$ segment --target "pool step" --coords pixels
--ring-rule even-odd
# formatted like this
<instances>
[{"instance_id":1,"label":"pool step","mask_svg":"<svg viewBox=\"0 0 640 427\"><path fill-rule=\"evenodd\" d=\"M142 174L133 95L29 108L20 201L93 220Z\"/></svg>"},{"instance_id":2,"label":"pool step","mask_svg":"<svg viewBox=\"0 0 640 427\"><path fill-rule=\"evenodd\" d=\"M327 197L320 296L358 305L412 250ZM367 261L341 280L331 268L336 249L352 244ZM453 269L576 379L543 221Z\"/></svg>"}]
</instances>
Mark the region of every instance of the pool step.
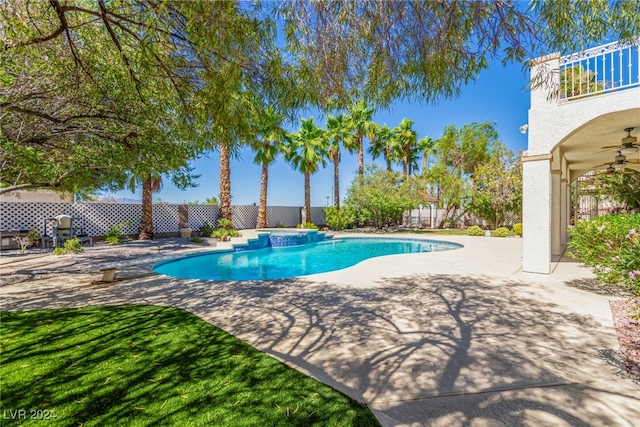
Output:
<instances>
[{"instance_id":1,"label":"pool step","mask_svg":"<svg viewBox=\"0 0 640 427\"><path fill-rule=\"evenodd\" d=\"M234 251L241 251L254 250L269 247L281 247L296 246L311 243L319 242L331 239L334 237L315 230L297 230L285 231L278 229L273 231L267 230L263 232L257 232L257 237L248 237L245 242L235 242L231 245Z\"/></svg>"}]
</instances>

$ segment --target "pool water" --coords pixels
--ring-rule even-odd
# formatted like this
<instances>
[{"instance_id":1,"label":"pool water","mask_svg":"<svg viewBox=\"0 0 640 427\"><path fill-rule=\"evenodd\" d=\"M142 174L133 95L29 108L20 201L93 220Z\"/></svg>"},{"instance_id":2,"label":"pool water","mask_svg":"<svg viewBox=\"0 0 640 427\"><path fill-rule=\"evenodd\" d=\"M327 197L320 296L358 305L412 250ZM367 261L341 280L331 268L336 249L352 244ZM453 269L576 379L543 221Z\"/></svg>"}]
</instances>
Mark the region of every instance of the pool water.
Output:
<instances>
[{"instance_id":1,"label":"pool water","mask_svg":"<svg viewBox=\"0 0 640 427\"><path fill-rule=\"evenodd\" d=\"M208 253L189 256L155 265L154 269L157 273L180 278L214 280L263 280L288 278L339 270L352 266L366 259L385 255L441 251L461 248L461 245L449 242L420 239L374 238L345 238L288 247L270 247L249 251Z\"/></svg>"}]
</instances>

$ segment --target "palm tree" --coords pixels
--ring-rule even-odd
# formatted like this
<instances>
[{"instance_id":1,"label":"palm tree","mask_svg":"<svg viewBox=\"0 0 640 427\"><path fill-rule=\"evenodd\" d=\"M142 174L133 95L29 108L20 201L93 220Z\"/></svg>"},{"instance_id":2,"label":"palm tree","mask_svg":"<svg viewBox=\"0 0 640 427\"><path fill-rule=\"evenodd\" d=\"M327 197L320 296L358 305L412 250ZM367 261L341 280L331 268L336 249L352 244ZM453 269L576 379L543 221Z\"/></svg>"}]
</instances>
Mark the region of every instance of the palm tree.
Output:
<instances>
[{"instance_id":1,"label":"palm tree","mask_svg":"<svg viewBox=\"0 0 640 427\"><path fill-rule=\"evenodd\" d=\"M425 188L428 184L427 174L429 167L429 157L437 153L436 147L438 141L433 139L428 136L426 136L418 141L418 150L422 152L423 155L422 160L422 170L421 172L424 177L425 181Z\"/></svg>"},{"instance_id":2,"label":"palm tree","mask_svg":"<svg viewBox=\"0 0 640 427\"><path fill-rule=\"evenodd\" d=\"M376 138L368 149L368 151L372 156L375 159L382 155L385 160L387 171L392 171L392 165L394 140L391 129L386 125L378 126L378 130L376 134Z\"/></svg>"},{"instance_id":3,"label":"palm tree","mask_svg":"<svg viewBox=\"0 0 640 427\"><path fill-rule=\"evenodd\" d=\"M355 144L358 155L358 170L361 177L364 175L364 158L363 137L375 123L371 121L374 110L369 108L364 100L360 100L353 104L348 111L348 118L349 126L352 130L354 132Z\"/></svg>"},{"instance_id":4,"label":"palm tree","mask_svg":"<svg viewBox=\"0 0 640 427\"><path fill-rule=\"evenodd\" d=\"M152 199L152 194L159 191L162 187L162 177L159 175L154 173L150 173L143 178L138 176L133 176L129 182L129 186L132 192L135 192L136 187L142 183L142 213L140 227L138 236L139 240L152 240L154 236L153 216L152 209L153 204Z\"/></svg>"},{"instance_id":5,"label":"palm tree","mask_svg":"<svg viewBox=\"0 0 640 427\"><path fill-rule=\"evenodd\" d=\"M412 168L416 160L416 154L417 136L416 131L412 129L413 121L406 118L403 118L400 124L393 129L392 132L397 143L398 155L402 160L403 170L403 176L410 176L412 173Z\"/></svg>"},{"instance_id":6,"label":"palm tree","mask_svg":"<svg viewBox=\"0 0 640 427\"><path fill-rule=\"evenodd\" d=\"M315 125L313 117L307 120L302 119L299 131L291 136L291 143L286 147L285 154L286 160L292 164L294 168L304 174L305 184L305 209L307 213L308 222L311 218L310 185L310 175L318 171L320 165L326 166L326 159L329 155L323 130Z\"/></svg>"},{"instance_id":7,"label":"palm tree","mask_svg":"<svg viewBox=\"0 0 640 427\"><path fill-rule=\"evenodd\" d=\"M230 142L226 141L219 142L220 158L219 162L220 170L220 213L221 217L232 221L231 212L231 181L230 177L231 173L230 168L231 146Z\"/></svg>"},{"instance_id":8,"label":"palm tree","mask_svg":"<svg viewBox=\"0 0 640 427\"><path fill-rule=\"evenodd\" d=\"M354 139L351 133L344 115L340 114L336 116L327 115L326 127L327 127L325 135L330 144L329 156L333 162L334 166L334 204L338 209L340 206L339 164L340 160L340 145L344 144L347 149L352 149Z\"/></svg>"},{"instance_id":9,"label":"palm tree","mask_svg":"<svg viewBox=\"0 0 640 427\"><path fill-rule=\"evenodd\" d=\"M267 200L268 178L269 166L274 162L279 150L279 145L287 138L288 134L286 130L282 127L283 118L271 105L264 109L262 116L258 121L258 138L251 142L251 147L255 152L254 163L262 165L260 195L256 228L267 228Z\"/></svg>"},{"instance_id":10,"label":"palm tree","mask_svg":"<svg viewBox=\"0 0 640 427\"><path fill-rule=\"evenodd\" d=\"M423 153L422 162L422 174L426 174L428 170L429 166L429 156L436 154L436 150L437 140L432 139L428 136L426 136L418 141L418 151Z\"/></svg>"}]
</instances>

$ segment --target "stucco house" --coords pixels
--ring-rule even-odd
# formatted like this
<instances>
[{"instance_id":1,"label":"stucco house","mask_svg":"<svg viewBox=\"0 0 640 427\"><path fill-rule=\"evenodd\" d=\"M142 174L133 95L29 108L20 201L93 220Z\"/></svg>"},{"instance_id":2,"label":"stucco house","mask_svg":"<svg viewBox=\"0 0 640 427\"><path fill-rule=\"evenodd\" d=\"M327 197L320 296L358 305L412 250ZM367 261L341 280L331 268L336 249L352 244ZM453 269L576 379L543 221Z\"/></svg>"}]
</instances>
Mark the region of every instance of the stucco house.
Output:
<instances>
[{"instance_id":1,"label":"stucco house","mask_svg":"<svg viewBox=\"0 0 640 427\"><path fill-rule=\"evenodd\" d=\"M553 265L566 250L571 214L571 184L590 170L609 168L609 173L618 173L628 168L640 171L640 152L638 140L640 133L640 39L633 43L622 44L615 42L565 56L554 54L540 58L532 63L531 71L532 79L544 76L531 92L531 103L528 118L528 149L523 155L523 272L550 274Z\"/></svg>"}]
</instances>

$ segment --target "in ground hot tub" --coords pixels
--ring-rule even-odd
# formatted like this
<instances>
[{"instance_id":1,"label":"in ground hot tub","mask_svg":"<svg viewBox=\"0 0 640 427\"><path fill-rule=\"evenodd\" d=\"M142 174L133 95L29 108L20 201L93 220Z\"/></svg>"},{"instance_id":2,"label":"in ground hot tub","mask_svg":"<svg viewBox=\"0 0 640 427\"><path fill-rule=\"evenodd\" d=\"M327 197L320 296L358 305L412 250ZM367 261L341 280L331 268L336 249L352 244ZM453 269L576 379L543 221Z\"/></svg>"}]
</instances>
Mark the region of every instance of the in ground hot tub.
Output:
<instances>
[{"instance_id":1,"label":"in ground hot tub","mask_svg":"<svg viewBox=\"0 0 640 427\"><path fill-rule=\"evenodd\" d=\"M283 231L278 230L270 232L269 237L269 245L272 247L279 247L294 246L323 241L331 238L320 232L316 231L318 230Z\"/></svg>"}]
</instances>

